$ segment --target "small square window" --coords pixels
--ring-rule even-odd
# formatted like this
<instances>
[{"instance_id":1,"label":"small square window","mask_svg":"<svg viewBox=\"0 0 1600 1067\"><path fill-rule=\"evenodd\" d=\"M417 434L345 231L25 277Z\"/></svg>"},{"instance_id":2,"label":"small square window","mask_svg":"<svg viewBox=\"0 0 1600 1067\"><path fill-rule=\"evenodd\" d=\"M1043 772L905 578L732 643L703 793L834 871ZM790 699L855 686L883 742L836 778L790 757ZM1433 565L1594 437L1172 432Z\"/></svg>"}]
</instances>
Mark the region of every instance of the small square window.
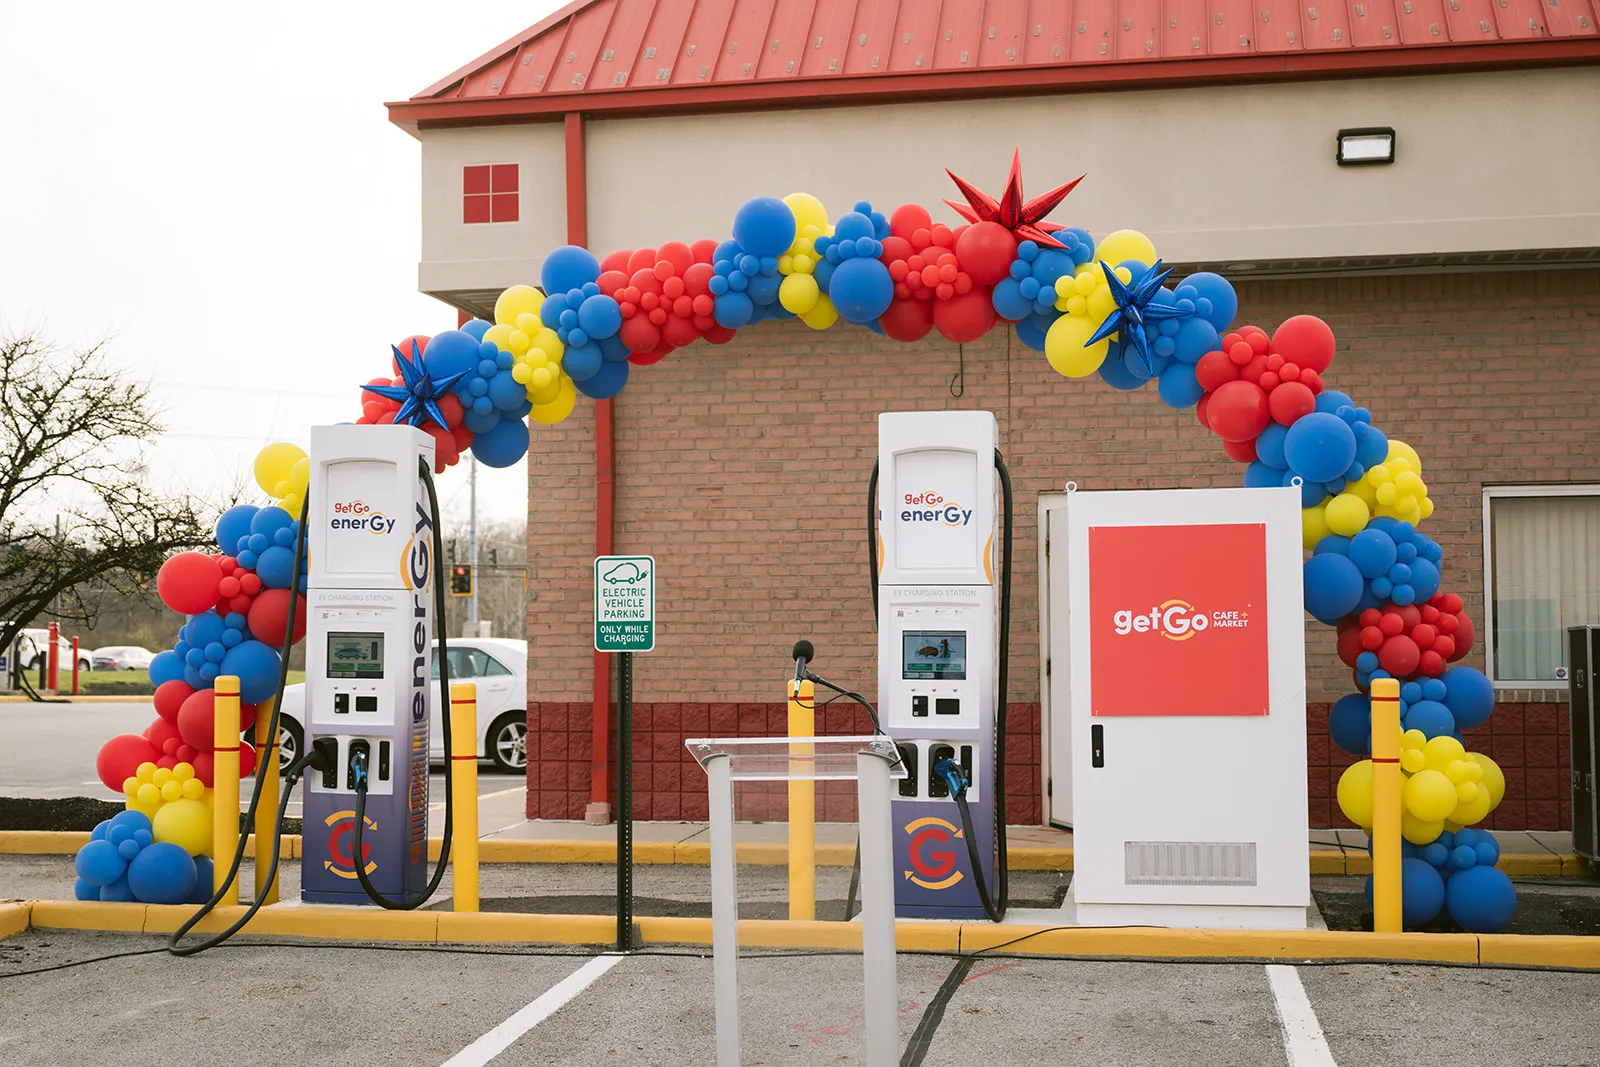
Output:
<instances>
[{"instance_id":1,"label":"small square window","mask_svg":"<svg viewBox=\"0 0 1600 1067\"><path fill-rule=\"evenodd\" d=\"M1484 489L1486 597L1488 612L1486 655L1490 677L1499 686L1517 688L1565 688L1568 669L1566 627L1600 621L1600 569L1593 565L1600 556L1600 485L1551 485Z\"/></svg>"},{"instance_id":2,"label":"small square window","mask_svg":"<svg viewBox=\"0 0 1600 1067\"><path fill-rule=\"evenodd\" d=\"M514 163L469 165L463 167L463 224L511 223L519 221L519 165Z\"/></svg>"}]
</instances>

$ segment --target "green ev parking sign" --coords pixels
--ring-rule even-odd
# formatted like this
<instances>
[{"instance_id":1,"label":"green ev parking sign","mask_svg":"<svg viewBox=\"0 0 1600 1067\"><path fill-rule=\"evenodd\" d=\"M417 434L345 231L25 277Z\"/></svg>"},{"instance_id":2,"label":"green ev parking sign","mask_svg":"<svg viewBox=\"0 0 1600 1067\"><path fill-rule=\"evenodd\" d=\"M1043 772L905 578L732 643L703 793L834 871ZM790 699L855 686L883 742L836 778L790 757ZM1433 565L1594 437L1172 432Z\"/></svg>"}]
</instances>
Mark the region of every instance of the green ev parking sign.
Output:
<instances>
[{"instance_id":1,"label":"green ev parking sign","mask_svg":"<svg viewBox=\"0 0 1600 1067\"><path fill-rule=\"evenodd\" d=\"M655 565L652 555L636 556L600 556L594 562L595 616L595 650L602 652L650 652L655 644L654 615Z\"/></svg>"}]
</instances>

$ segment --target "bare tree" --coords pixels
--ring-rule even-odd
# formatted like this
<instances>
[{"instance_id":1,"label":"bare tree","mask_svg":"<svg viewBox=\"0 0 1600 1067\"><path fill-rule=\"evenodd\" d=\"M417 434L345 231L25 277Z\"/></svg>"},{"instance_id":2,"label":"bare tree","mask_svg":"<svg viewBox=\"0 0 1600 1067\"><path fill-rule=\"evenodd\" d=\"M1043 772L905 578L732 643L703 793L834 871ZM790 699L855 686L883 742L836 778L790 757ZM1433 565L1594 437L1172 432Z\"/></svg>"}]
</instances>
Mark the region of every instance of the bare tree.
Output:
<instances>
[{"instance_id":1,"label":"bare tree","mask_svg":"<svg viewBox=\"0 0 1600 1067\"><path fill-rule=\"evenodd\" d=\"M473 578L478 597L479 619L491 623L494 637L520 639L526 637L526 523L506 520L481 522L479 526L478 564ZM465 525L458 520L449 524L445 533L447 565L468 563L468 539ZM447 597L445 631L449 636L463 633L467 614L466 597Z\"/></svg>"},{"instance_id":2,"label":"bare tree","mask_svg":"<svg viewBox=\"0 0 1600 1067\"><path fill-rule=\"evenodd\" d=\"M127 379L108 362L102 344L78 351L63 351L30 332L17 336L0 336L0 621L0 647L8 647L20 629L53 606L56 617L89 623L109 595L146 596L163 561L174 551L209 544L211 529L192 498L165 496L152 489L139 449L161 433L148 389Z\"/></svg>"}]
</instances>

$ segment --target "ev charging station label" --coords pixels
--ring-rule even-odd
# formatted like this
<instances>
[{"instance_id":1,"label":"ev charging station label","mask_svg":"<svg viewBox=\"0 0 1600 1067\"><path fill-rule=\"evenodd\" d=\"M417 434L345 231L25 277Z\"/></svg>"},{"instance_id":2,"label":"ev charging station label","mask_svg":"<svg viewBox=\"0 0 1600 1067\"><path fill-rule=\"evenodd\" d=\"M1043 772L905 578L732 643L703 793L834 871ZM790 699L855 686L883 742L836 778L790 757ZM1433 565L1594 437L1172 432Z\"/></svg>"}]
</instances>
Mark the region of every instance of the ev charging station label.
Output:
<instances>
[{"instance_id":1,"label":"ev charging station label","mask_svg":"<svg viewBox=\"0 0 1600 1067\"><path fill-rule=\"evenodd\" d=\"M1269 713L1269 682L1267 615L1266 528L1262 523L1157 526L1092 526L1088 529L1091 715L1096 716L1263 716Z\"/></svg>"},{"instance_id":2,"label":"ev charging station label","mask_svg":"<svg viewBox=\"0 0 1600 1067\"><path fill-rule=\"evenodd\" d=\"M651 652L655 644L654 614L655 562L651 555L635 556L600 556L594 562L595 616L595 650L601 652Z\"/></svg>"}]
</instances>

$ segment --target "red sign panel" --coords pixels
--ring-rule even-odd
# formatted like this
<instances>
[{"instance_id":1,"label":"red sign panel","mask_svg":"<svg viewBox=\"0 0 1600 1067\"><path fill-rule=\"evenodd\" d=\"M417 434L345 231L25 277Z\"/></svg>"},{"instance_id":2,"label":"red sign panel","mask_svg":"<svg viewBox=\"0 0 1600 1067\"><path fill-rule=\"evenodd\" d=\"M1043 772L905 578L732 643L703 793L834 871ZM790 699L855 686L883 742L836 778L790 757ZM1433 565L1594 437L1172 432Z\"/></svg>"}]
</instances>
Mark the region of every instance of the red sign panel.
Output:
<instances>
[{"instance_id":1,"label":"red sign panel","mask_svg":"<svg viewBox=\"0 0 1600 1067\"><path fill-rule=\"evenodd\" d=\"M1267 714L1269 705L1265 539L1264 523L1219 525L1090 527L1089 538L1091 707L1093 716L1223 716Z\"/></svg>"}]
</instances>

